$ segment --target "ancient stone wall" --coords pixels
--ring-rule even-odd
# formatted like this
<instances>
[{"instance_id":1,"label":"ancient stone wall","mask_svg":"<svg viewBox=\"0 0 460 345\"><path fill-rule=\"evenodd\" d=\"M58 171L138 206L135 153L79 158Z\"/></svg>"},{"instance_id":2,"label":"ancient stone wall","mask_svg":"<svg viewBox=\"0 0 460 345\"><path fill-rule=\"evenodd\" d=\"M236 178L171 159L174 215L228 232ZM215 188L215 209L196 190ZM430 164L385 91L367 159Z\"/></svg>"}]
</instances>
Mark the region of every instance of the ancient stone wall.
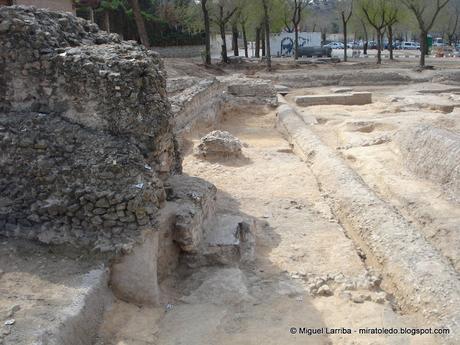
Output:
<instances>
[{"instance_id":1,"label":"ancient stone wall","mask_svg":"<svg viewBox=\"0 0 460 345\"><path fill-rule=\"evenodd\" d=\"M71 243L78 246L98 247L104 250L126 247L135 240L142 228L155 227L157 211L164 199L163 179L180 168L169 102L166 97L166 86L162 63L157 54L147 50L133 42L122 42L118 36L100 31L96 25L68 14L20 6L0 8L0 231L2 235L32 238L49 243Z\"/></svg>"}]
</instances>

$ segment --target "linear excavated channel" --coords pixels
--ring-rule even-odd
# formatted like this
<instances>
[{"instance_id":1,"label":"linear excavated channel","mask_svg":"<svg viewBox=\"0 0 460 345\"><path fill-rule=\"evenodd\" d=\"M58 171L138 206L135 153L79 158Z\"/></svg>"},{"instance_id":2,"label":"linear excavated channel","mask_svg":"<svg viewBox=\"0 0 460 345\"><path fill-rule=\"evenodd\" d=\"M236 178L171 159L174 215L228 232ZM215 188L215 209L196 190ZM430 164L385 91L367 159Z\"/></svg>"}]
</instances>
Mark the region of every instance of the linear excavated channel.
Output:
<instances>
[{"instance_id":1,"label":"linear excavated channel","mask_svg":"<svg viewBox=\"0 0 460 345\"><path fill-rule=\"evenodd\" d=\"M403 311L420 313L428 320L435 323L440 327L450 328L450 335L442 340L447 344L460 344L460 339L457 331L460 324L460 283L457 274L449 264L423 237L415 226L410 223L390 205L378 197L353 170L316 136L301 119L293 108L286 103L279 106L277 117L277 126L293 146L296 152L306 160L325 193L332 209L351 236L365 251L370 263L376 265L382 272L389 286L387 286L396 297Z\"/></svg>"}]
</instances>

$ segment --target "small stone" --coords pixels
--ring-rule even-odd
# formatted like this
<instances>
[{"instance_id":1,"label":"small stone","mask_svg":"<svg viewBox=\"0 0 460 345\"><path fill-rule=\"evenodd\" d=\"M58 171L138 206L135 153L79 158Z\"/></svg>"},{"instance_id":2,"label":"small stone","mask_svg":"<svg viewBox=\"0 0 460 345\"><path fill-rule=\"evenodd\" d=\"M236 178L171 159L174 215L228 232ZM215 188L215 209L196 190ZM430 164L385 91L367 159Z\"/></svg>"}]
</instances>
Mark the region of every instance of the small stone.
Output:
<instances>
[{"instance_id":1,"label":"small stone","mask_svg":"<svg viewBox=\"0 0 460 345\"><path fill-rule=\"evenodd\" d=\"M318 289L317 294L321 296L329 296L333 295L333 292L327 284L324 284Z\"/></svg>"},{"instance_id":2,"label":"small stone","mask_svg":"<svg viewBox=\"0 0 460 345\"><path fill-rule=\"evenodd\" d=\"M374 295L372 299L375 303L384 304L386 302L387 298L387 296L385 292L379 292Z\"/></svg>"},{"instance_id":3,"label":"small stone","mask_svg":"<svg viewBox=\"0 0 460 345\"><path fill-rule=\"evenodd\" d=\"M354 296L352 297L352 301L355 303L362 304L360 303L364 303L365 299L364 296L360 295L356 296Z\"/></svg>"},{"instance_id":4,"label":"small stone","mask_svg":"<svg viewBox=\"0 0 460 345\"><path fill-rule=\"evenodd\" d=\"M100 198L102 199L98 199L95 205L96 207L101 208L109 208L110 206L110 205L107 199L105 198Z\"/></svg>"},{"instance_id":5,"label":"small stone","mask_svg":"<svg viewBox=\"0 0 460 345\"><path fill-rule=\"evenodd\" d=\"M91 223L94 225L101 225L103 223L103 219L102 221L101 217L97 216L95 216L91 218Z\"/></svg>"}]
</instances>

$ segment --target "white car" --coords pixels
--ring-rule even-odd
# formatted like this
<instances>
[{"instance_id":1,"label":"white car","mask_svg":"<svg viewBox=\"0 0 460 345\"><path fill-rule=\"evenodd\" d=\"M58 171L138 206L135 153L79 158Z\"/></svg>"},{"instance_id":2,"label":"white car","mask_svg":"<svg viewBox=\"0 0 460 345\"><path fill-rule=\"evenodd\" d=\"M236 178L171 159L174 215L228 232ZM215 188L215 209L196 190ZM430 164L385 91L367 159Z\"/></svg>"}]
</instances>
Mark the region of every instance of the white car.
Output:
<instances>
[{"instance_id":1,"label":"white car","mask_svg":"<svg viewBox=\"0 0 460 345\"><path fill-rule=\"evenodd\" d=\"M418 43L412 42L408 42L406 41L402 43L401 48L401 49L408 50L415 50L420 49L420 45Z\"/></svg>"},{"instance_id":2,"label":"white car","mask_svg":"<svg viewBox=\"0 0 460 345\"><path fill-rule=\"evenodd\" d=\"M325 47L329 47L333 49L344 49L344 44L340 42L332 42L330 43L325 45Z\"/></svg>"}]
</instances>

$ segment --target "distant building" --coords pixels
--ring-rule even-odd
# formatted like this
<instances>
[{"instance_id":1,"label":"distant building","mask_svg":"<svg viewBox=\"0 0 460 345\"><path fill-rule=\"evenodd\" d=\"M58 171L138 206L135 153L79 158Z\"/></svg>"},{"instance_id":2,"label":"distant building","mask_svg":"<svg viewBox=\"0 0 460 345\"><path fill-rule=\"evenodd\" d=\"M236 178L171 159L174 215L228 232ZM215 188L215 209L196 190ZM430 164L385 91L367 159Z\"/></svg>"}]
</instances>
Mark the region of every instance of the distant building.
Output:
<instances>
[{"instance_id":1,"label":"distant building","mask_svg":"<svg viewBox=\"0 0 460 345\"><path fill-rule=\"evenodd\" d=\"M9 6L10 5L29 5L41 8L47 8L47 9L63 11L68 12L75 14L76 8L75 10L75 5L73 0L0 0L0 6L3 5Z\"/></svg>"}]
</instances>

